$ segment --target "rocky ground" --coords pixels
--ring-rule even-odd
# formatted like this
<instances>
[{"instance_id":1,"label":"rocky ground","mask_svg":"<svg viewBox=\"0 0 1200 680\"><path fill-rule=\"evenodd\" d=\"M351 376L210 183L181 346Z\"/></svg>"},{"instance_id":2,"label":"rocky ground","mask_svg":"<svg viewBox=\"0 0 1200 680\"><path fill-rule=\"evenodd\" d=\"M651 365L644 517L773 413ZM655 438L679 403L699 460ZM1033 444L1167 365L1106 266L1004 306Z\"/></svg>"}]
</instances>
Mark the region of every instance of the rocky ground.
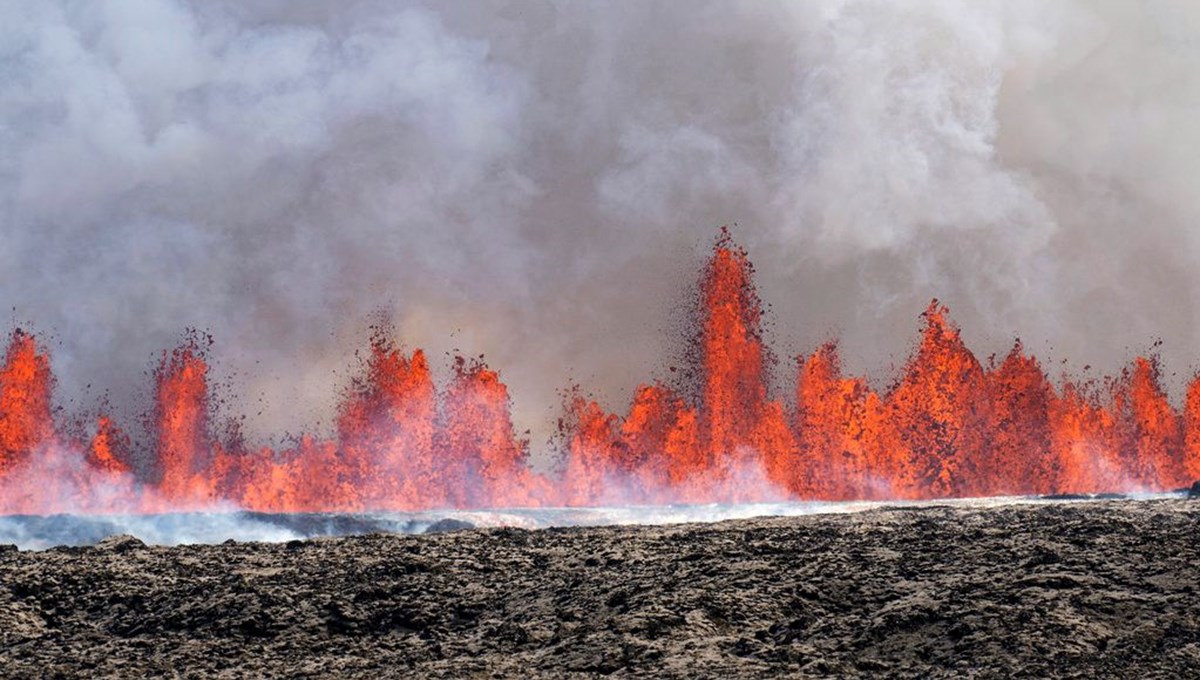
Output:
<instances>
[{"instance_id":1,"label":"rocky ground","mask_svg":"<svg viewBox=\"0 0 1200 680\"><path fill-rule=\"evenodd\" d=\"M1196 677L1200 668L1200 501L1158 500L876 510L858 513L659 527L603 527L539 530L491 529L418 536L379 535L276 544L146 547L133 539L110 539L95 547L28 552L0 548L0 675L7 677L121 676L244 677L565 677L624 676L737 678L773 676Z\"/></svg>"}]
</instances>

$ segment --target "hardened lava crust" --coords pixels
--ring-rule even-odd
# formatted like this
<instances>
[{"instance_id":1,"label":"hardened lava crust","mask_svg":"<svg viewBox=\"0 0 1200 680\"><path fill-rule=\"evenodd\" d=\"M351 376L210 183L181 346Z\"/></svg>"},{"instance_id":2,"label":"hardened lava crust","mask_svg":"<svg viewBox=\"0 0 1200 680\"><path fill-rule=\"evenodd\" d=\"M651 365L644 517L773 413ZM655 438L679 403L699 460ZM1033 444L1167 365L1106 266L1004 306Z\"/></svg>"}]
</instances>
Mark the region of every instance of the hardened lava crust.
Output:
<instances>
[{"instance_id":1,"label":"hardened lava crust","mask_svg":"<svg viewBox=\"0 0 1200 680\"><path fill-rule=\"evenodd\" d=\"M0 549L0 675L7 677L584 677L612 676L745 678L774 676L1007 677L1196 677L1200 661L1200 502L1185 500L1124 500L970 507L885 508L855 513L666 526L627 526L536 530L482 529L414 536L376 535L279 543L149 547L132 538L111 538L96 546L30 551Z\"/></svg>"}]
</instances>

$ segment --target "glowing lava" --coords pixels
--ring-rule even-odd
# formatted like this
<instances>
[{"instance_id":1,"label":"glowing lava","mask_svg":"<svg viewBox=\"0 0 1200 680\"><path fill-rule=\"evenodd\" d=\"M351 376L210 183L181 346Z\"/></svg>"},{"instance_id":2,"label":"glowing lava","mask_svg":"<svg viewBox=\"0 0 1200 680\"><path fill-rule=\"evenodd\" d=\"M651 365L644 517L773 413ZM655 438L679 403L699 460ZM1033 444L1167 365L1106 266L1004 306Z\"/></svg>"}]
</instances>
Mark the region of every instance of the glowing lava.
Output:
<instances>
[{"instance_id":1,"label":"glowing lava","mask_svg":"<svg viewBox=\"0 0 1200 680\"><path fill-rule=\"evenodd\" d=\"M916 350L891 389L877 393L864 378L843 376L837 346L830 342L798 360L793 406L769 393L771 355L762 338L762 312L747 254L723 230L700 280L693 393L657 383L637 386L628 414L620 418L575 389L568 392L558 440L562 459L551 473L538 473L527 464L528 442L515 435L506 385L482 360L456 359L452 380L438 389L423 351L402 352L384 332L373 335L364 375L351 385L340 407L333 440L304 435L289 449L249 448L233 428L222 437L213 432L206 347L193 338L163 357L155 375L151 464L135 464L131 437L108 416L100 415L90 436L75 434L55 422L49 353L28 332L13 332L0 372L0 513L145 512L205 507L220 502L261 511L341 511L813 499L843 500L1172 489L1200 476L1200 377L1191 383L1182 411L1167 402L1155 360L1138 357L1121 376L1101 383L1052 385L1040 363L1017 343L1003 360L984 367L965 346L945 307L934 301L923 314L925 327Z\"/></svg>"}]
</instances>

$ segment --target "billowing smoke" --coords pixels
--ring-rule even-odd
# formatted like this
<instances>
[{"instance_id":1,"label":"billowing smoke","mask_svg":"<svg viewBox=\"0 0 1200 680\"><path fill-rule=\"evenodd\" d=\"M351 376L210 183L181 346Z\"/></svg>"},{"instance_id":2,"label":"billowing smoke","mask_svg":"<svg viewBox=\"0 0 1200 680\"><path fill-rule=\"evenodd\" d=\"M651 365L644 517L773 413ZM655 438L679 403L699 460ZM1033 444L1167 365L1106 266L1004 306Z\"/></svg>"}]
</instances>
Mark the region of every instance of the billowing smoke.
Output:
<instances>
[{"instance_id":1,"label":"billowing smoke","mask_svg":"<svg viewBox=\"0 0 1200 680\"><path fill-rule=\"evenodd\" d=\"M621 411L634 387L672 352L669 317L718 225L729 222L754 259L781 353L805 351L834 334L841 336L848 369L884 383L908 352L919 314L934 295L947 302L979 356L1004 349L1018 333L1033 353L1110 373L1161 336L1168 368L1185 373L1200 351L1200 319L1196 315L1200 141L1194 122L1200 101L1200 5L1160 2L606 2L255 2L0 3L0 299L12 320L51 334L61 400L104 389L128 412L144 404L152 356L176 343L185 327L209 328L216 338L213 354L258 435L325 426L371 311L385 308L409 345L486 355L512 389L518 428L533 427L537 447L556 415L557 391L573 376Z\"/></svg>"}]
</instances>

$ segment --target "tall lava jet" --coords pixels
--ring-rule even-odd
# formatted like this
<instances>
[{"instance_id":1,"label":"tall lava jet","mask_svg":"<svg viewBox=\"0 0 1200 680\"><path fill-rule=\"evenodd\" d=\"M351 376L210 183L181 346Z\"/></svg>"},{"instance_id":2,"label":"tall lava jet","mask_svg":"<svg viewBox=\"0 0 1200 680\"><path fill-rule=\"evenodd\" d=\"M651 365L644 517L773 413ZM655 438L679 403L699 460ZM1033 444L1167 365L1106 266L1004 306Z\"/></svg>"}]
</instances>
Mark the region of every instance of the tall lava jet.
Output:
<instances>
[{"instance_id":1,"label":"tall lava jet","mask_svg":"<svg viewBox=\"0 0 1200 680\"><path fill-rule=\"evenodd\" d=\"M508 391L497 372L478 360L456 359L448 385L436 385L424 351L403 351L383 329L372 336L363 374L346 389L331 439L302 435L287 449L249 446L233 428L219 437L212 424L207 344L194 337L162 357L157 369L149 440L152 463L137 463L128 431L102 412L87 430L56 421L50 355L32 334L13 332L0 372L0 513L152 512L210 507L223 503L258 511L340 511L812 499L831 500L944 497L1175 488L1200 475L1200 378L1193 379L1182 411L1167 402L1155 359L1138 357L1122 375L1095 383L1066 380L1057 388L1018 341L1007 356L984 366L965 345L946 308L934 300L922 315L925 325L915 351L890 389L877 392L865 378L843 376L837 345L830 342L797 359L792 404L771 393L771 354L763 339L763 314L748 256L722 229L699 281L690 374L697 378L694 390L655 382L637 386L627 415L617 416L576 388L567 392L558 441L561 460L551 472L538 472L527 463L529 444L515 434Z\"/></svg>"}]
</instances>

